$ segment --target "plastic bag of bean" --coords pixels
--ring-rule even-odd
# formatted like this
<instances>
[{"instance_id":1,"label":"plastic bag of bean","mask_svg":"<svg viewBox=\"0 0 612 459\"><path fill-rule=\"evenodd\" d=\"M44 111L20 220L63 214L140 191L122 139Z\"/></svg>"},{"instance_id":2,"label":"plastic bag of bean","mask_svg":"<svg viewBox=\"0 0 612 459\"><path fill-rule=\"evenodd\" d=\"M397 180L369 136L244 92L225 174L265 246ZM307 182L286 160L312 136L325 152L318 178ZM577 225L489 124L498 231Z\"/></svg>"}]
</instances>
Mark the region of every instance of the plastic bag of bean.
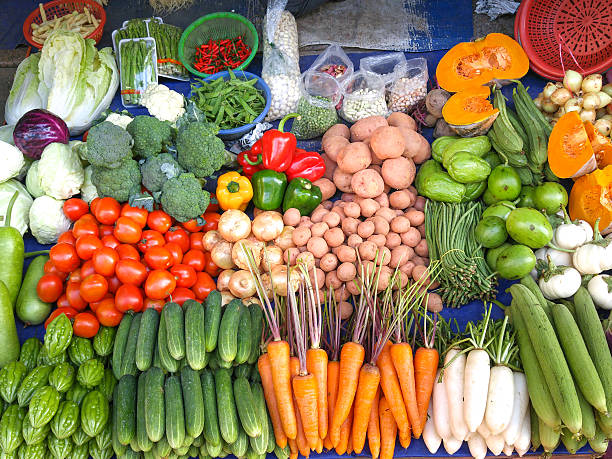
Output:
<instances>
[{"instance_id":1,"label":"plastic bag of bean","mask_svg":"<svg viewBox=\"0 0 612 459\"><path fill-rule=\"evenodd\" d=\"M414 109L419 102L425 98L427 94L428 72L426 59L422 58L417 58L407 61L407 68L405 74L401 76L391 83L387 91L387 100L389 110L393 112L402 112L407 113Z\"/></svg>"},{"instance_id":2,"label":"plastic bag of bean","mask_svg":"<svg viewBox=\"0 0 612 459\"><path fill-rule=\"evenodd\" d=\"M324 52L320 54L310 67L308 70L330 74L335 77L337 81L341 84L353 74L354 70L354 65L348 56L340 46L336 44L332 44Z\"/></svg>"},{"instance_id":3,"label":"plastic bag of bean","mask_svg":"<svg viewBox=\"0 0 612 459\"><path fill-rule=\"evenodd\" d=\"M264 45L263 54L262 77L269 87L271 92L271 102L270 109L265 119L267 122L282 118L286 115L296 110L298 100L300 96L300 80L299 57L297 26L294 18L289 12L284 10L288 0L269 0L267 11L263 26L263 37Z\"/></svg>"},{"instance_id":4,"label":"plastic bag of bean","mask_svg":"<svg viewBox=\"0 0 612 459\"><path fill-rule=\"evenodd\" d=\"M306 140L321 136L332 126L338 123L338 118L336 110L336 105L340 99L342 90L336 78L326 73L322 73L311 71L307 71L302 75L301 95L297 105L297 112L299 116L293 123L291 130L298 140Z\"/></svg>"},{"instance_id":5,"label":"plastic bag of bean","mask_svg":"<svg viewBox=\"0 0 612 459\"><path fill-rule=\"evenodd\" d=\"M380 75L383 80L384 84L388 87L396 80L405 74L407 70L407 62L403 52L388 52L390 53L379 54L365 57L360 60L360 70L367 71Z\"/></svg>"},{"instance_id":6,"label":"plastic bag of bean","mask_svg":"<svg viewBox=\"0 0 612 459\"><path fill-rule=\"evenodd\" d=\"M381 76L371 72L359 70L343 83L343 96L342 105L339 111L340 116L347 121L353 123L361 119L371 116L387 116L388 110L385 95L385 85Z\"/></svg>"}]
</instances>

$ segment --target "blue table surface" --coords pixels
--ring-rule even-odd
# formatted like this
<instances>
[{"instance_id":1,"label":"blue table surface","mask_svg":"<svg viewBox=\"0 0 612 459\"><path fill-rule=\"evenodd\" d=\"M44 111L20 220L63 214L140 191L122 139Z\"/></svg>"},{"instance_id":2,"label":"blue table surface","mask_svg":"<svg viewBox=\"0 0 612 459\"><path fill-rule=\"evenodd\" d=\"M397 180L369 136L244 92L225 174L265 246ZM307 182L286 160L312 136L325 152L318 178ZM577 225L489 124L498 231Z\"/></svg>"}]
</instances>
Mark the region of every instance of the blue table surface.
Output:
<instances>
[{"instance_id":1,"label":"blue table surface","mask_svg":"<svg viewBox=\"0 0 612 459\"><path fill-rule=\"evenodd\" d=\"M457 309L445 308L441 314L448 319L455 319L462 330L466 325L469 321L477 321L483 316L484 306L481 301L473 301ZM433 456L427 449L422 439L413 440L408 449L403 449L398 445L394 457L401 457L414 456L418 457L429 456L443 457L448 455L441 446ZM418 57L425 57L428 62L430 84L435 81L435 71L436 65L445 51L433 51L425 53L406 53L407 59ZM34 326L26 327L17 318L19 338L21 342L30 337L35 336L42 340L45 329L41 326ZM525 85L529 87L529 92L534 98L546 83L541 77L530 71L522 80ZM167 79L159 81L172 89L187 95L190 89L190 82L182 82L174 80ZM510 304L511 296L504 291L511 284L507 281L501 281L499 285L497 300L504 304ZM39 245L32 236L27 234L25 238L26 251L40 250L51 247ZM317 55L300 57L300 66L303 72L312 64ZM259 55L251 64L247 70L256 74L261 74L261 59ZM354 63L357 71L361 57L381 53L352 53L348 55ZM303 148L320 149L320 138L313 141L298 142L299 146ZM465 441L463 445L454 455L461 457L471 456ZM123 110L118 93L110 106L111 110ZM503 317L503 311L494 305L491 318L498 319ZM323 458L333 458L337 457L334 450L313 456ZM135 108L129 110L133 115L144 114L149 114L145 108ZM431 143L433 130L426 127L422 133ZM506 86L503 91L511 102L511 86ZM557 453L566 453L565 448L561 445L557 448ZM579 451L585 453L591 452L590 448L586 447ZM533 453L527 454L543 454L541 449ZM358 456L368 456L367 451Z\"/></svg>"}]
</instances>

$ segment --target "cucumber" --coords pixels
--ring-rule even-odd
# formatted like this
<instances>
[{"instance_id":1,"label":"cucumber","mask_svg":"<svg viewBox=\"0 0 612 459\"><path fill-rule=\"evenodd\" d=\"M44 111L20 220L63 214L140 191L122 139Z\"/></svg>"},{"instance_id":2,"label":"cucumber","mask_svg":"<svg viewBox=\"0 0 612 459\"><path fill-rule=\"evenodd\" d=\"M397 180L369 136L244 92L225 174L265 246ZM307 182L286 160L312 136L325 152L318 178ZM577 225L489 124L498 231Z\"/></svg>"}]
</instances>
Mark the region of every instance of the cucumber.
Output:
<instances>
[{"instance_id":1,"label":"cucumber","mask_svg":"<svg viewBox=\"0 0 612 459\"><path fill-rule=\"evenodd\" d=\"M174 359L170 353L168 348L167 335L165 315L161 313L158 334L158 340L157 345L159 354L159 358L161 366L164 370L170 373L174 373L178 371L180 362Z\"/></svg>"},{"instance_id":2,"label":"cucumber","mask_svg":"<svg viewBox=\"0 0 612 459\"><path fill-rule=\"evenodd\" d=\"M182 447L185 437L185 421L183 400L180 382L177 376L168 376L165 382L165 400L166 422L166 436L171 447L175 449Z\"/></svg>"},{"instance_id":3,"label":"cucumber","mask_svg":"<svg viewBox=\"0 0 612 459\"><path fill-rule=\"evenodd\" d=\"M241 300L235 299L227 305L226 304L219 328L219 332L217 348L219 357L226 362L233 362L237 354L238 340L238 329L240 320L242 305Z\"/></svg>"},{"instance_id":4,"label":"cucumber","mask_svg":"<svg viewBox=\"0 0 612 459\"><path fill-rule=\"evenodd\" d=\"M136 352L136 348L139 332L142 314L136 314L133 319L130 327L129 334L126 344L120 368L121 376L128 374L136 376L138 372L135 360Z\"/></svg>"},{"instance_id":5,"label":"cucumber","mask_svg":"<svg viewBox=\"0 0 612 459\"><path fill-rule=\"evenodd\" d=\"M164 375L162 369L153 367L146 371L145 384L145 409L144 414L147 433L151 441L158 442L163 438L165 431L165 416L164 393Z\"/></svg>"},{"instance_id":6,"label":"cucumber","mask_svg":"<svg viewBox=\"0 0 612 459\"><path fill-rule=\"evenodd\" d=\"M163 458L168 456L172 450L165 436L162 436L159 441L155 444L155 452L158 457Z\"/></svg>"},{"instance_id":7,"label":"cucumber","mask_svg":"<svg viewBox=\"0 0 612 459\"><path fill-rule=\"evenodd\" d=\"M231 445L231 449L233 454L237 457L245 457L249 444L248 437L244 430L239 427L237 440Z\"/></svg>"},{"instance_id":8,"label":"cucumber","mask_svg":"<svg viewBox=\"0 0 612 459\"><path fill-rule=\"evenodd\" d=\"M256 437L260 435L262 431L261 425L256 406L248 380L243 377L239 377L234 380L234 397L240 421L241 421L242 427L248 436L252 437Z\"/></svg>"},{"instance_id":9,"label":"cucumber","mask_svg":"<svg viewBox=\"0 0 612 459\"><path fill-rule=\"evenodd\" d=\"M129 445L131 441L134 437L136 432L136 407L137 379L132 375L125 375L118 381L116 395L113 404L116 408L117 412L117 435L119 443L123 445Z\"/></svg>"},{"instance_id":10,"label":"cucumber","mask_svg":"<svg viewBox=\"0 0 612 459\"><path fill-rule=\"evenodd\" d=\"M217 400L217 407L219 422L221 436L227 443L232 444L237 440L238 436L239 425L230 372L226 369L220 368L215 371L215 388Z\"/></svg>"},{"instance_id":11,"label":"cucumber","mask_svg":"<svg viewBox=\"0 0 612 459\"><path fill-rule=\"evenodd\" d=\"M121 364L129 335L131 324L133 320L133 316L129 314L125 314L122 319L118 328L115 338L111 363L112 368L116 379L120 379L122 375L121 372Z\"/></svg>"},{"instance_id":12,"label":"cucumber","mask_svg":"<svg viewBox=\"0 0 612 459\"><path fill-rule=\"evenodd\" d=\"M162 311L166 324L166 337L170 354L174 359L179 361L185 357L185 327L183 311L181 307L177 303L169 302L164 307Z\"/></svg>"},{"instance_id":13,"label":"cucumber","mask_svg":"<svg viewBox=\"0 0 612 459\"><path fill-rule=\"evenodd\" d=\"M249 363L244 363L234 367L233 378L243 377L247 379L249 379L251 373L252 367Z\"/></svg>"},{"instance_id":14,"label":"cucumber","mask_svg":"<svg viewBox=\"0 0 612 459\"><path fill-rule=\"evenodd\" d=\"M267 452L269 441L269 420L262 385L255 383L250 385L257 417L260 421L262 426L260 435L255 437L250 437L250 443L251 447L256 454L263 454Z\"/></svg>"},{"instance_id":15,"label":"cucumber","mask_svg":"<svg viewBox=\"0 0 612 459\"><path fill-rule=\"evenodd\" d=\"M152 364L158 331L159 319L159 315L154 308L147 308L142 314L139 332L137 341L135 359L136 367L142 372L148 370Z\"/></svg>"},{"instance_id":16,"label":"cucumber","mask_svg":"<svg viewBox=\"0 0 612 459\"><path fill-rule=\"evenodd\" d=\"M181 384L183 396L185 415L185 420L186 432L194 438L200 436L204 428L205 419L204 414L204 404L201 383L197 372L188 366L181 369Z\"/></svg>"},{"instance_id":17,"label":"cucumber","mask_svg":"<svg viewBox=\"0 0 612 459\"><path fill-rule=\"evenodd\" d=\"M139 447L144 452L151 451L153 444L148 435L146 427L146 415L145 417L146 400L145 396L146 392L146 373L141 373L138 378L137 401L137 406L136 413L137 417L136 428L136 436Z\"/></svg>"},{"instance_id":18,"label":"cucumber","mask_svg":"<svg viewBox=\"0 0 612 459\"><path fill-rule=\"evenodd\" d=\"M207 352L212 352L217 346L219 328L221 320L222 304L222 300L220 292L215 290L210 292L206 299L205 318L204 326L206 349Z\"/></svg>"},{"instance_id":19,"label":"cucumber","mask_svg":"<svg viewBox=\"0 0 612 459\"><path fill-rule=\"evenodd\" d=\"M208 442L206 444L206 448L208 453L210 457L214 458L215 457L220 457L223 447L223 443L220 441L218 445L214 445Z\"/></svg>"},{"instance_id":20,"label":"cucumber","mask_svg":"<svg viewBox=\"0 0 612 459\"><path fill-rule=\"evenodd\" d=\"M122 445L119 441L119 434L118 429L119 425L118 418L118 407L117 403L113 403L112 408L112 425L111 423L112 431L112 443L113 449L117 457L121 457L126 451L126 446ZM117 400L118 385L115 385L113 399Z\"/></svg>"},{"instance_id":21,"label":"cucumber","mask_svg":"<svg viewBox=\"0 0 612 459\"><path fill-rule=\"evenodd\" d=\"M43 323L51 311L52 304L43 302L38 295L37 290L37 285L39 281L44 274L44 265L49 259L49 255L40 255L31 260L23 280L15 305L15 311L20 320L26 324L31 325L38 325Z\"/></svg>"},{"instance_id":22,"label":"cucumber","mask_svg":"<svg viewBox=\"0 0 612 459\"><path fill-rule=\"evenodd\" d=\"M252 364L256 363L259 357L260 353L260 347L261 339L263 331L263 312L261 308L258 304L253 303L248 307L251 317L251 321L252 331L251 338L252 336L251 347L251 353L248 359L248 363Z\"/></svg>"},{"instance_id":23,"label":"cucumber","mask_svg":"<svg viewBox=\"0 0 612 459\"><path fill-rule=\"evenodd\" d=\"M237 337L237 349L235 359L235 363L241 364L247 362L251 354L251 349L253 338L251 315L248 306L242 305L241 308Z\"/></svg>"},{"instance_id":24,"label":"cucumber","mask_svg":"<svg viewBox=\"0 0 612 459\"><path fill-rule=\"evenodd\" d=\"M208 444L217 446L221 445L221 439L220 435L217 411L217 403L215 387L215 382L213 374L210 370L206 369L202 371L200 379L203 397L205 421L203 434Z\"/></svg>"},{"instance_id":25,"label":"cucumber","mask_svg":"<svg viewBox=\"0 0 612 459\"><path fill-rule=\"evenodd\" d=\"M602 455L607 452L609 442L605 435L601 429L597 429L596 434L594 438L589 440L589 445L597 455Z\"/></svg>"},{"instance_id":26,"label":"cucumber","mask_svg":"<svg viewBox=\"0 0 612 459\"><path fill-rule=\"evenodd\" d=\"M204 325L205 315L204 308L201 303L192 300L188 300L183 304L185 320L185 355L190 367L196 371L204 368L206 364L205 333Z\"/></svg>"}]
</instances>

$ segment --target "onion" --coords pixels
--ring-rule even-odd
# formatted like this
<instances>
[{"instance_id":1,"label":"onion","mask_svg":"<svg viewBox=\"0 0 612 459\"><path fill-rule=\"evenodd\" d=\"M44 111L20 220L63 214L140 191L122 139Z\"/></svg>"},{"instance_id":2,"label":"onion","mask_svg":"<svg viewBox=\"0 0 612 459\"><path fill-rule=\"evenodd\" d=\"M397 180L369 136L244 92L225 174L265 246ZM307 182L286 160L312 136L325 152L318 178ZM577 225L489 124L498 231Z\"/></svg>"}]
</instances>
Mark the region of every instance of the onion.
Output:
<instances>
[{"instance_id":1,"label":"onion","mask_svg":"<svg viewBox=\"0 0 612 459\"><path fill-rule=\"evenodd\" d=\"M213 248L211 252L211 258L214 263L221 269L231 269L235 267L235 265L232 259L232 243L225 241L219 241Z\"/></svg>"},{"instance_id":2,"label":"onion","mask_svg":"<svg viewBox=\"0 0 612 459\"><path fill-rule=\"evenodd\" d=\"M585 95L583 99L583 109L586 110L594 110L598 108L599 108L600 103L600 99L598 95L598 93L591 92L586 94Z\"/></svg>"},{"instance_id":3,"label":"onion","mask_svg":"<svg viewBox=\"0 0 612 459\"><path fill-rule=\"evenodd\" d=\"M572 97L572 93L567 89L565 88L559 88L554 91L550 97L550 100L554 103L558 105L563 105Z\"/></svg>"},{"instance_id":4,"label":"onion","mask_svg":"<svg viewBox=\"0 0 612 459\"><path fill-rule=\"evenodd\" d=\"M226 241L234 242L248 237L251 231L251 221L247 214L237 209L229 209L222 213L218 223L218 232Z\"/></svg>"},{"instance_id":5,"label":"onion","mask_svg":"<svg viewBox=\"0 0 612 459\"><path fill-rule=\"evenodd\" d=\"M563 86L574 93L576 93L580 90L583 80L581 75L577 72L573 70L567 70L564 77L563 82Z\"/></svg>"},{"instance_id":6,"label":"onion","mask_svg":"<svg viewBox=\"0 0 612 459\"><path fill-rule=\"evenodd\" d=\"M580 111L582 108L579 98L574 97L570 99L564 104L564 108L566 112L576 111Z\"/></svg>"},{"instance_id":7,"label":"onion","mask_svg":"<svg viewBox=\"0 0 612 459\"><path fill-rule=\"evenodd\" d=\"M582 110L580 113L580 117L583 122L588 121L592 123L594 123L596 119L596 114L594 110Z\"/></svg>"},{"instance_id":8,"label":"onion","mask_svg":"<svg viewBox=\"0 0 612 459\"><path fill-rule=\"evenodd\" d=\"M606 114L602 116L601 115L600 119L603 119L612 121L612 114Z\"/></svg>"},{"instance_id":9,"label":"onion","mask_svg":"<svg viewBox=\"0 0 612 459\"><path fill-rule=\"evenodd\" d=\"M217 289L221 292L226 291L228 290L228 286L229 280L234 272L236 271L231 269L227 269L222 271L219 275L217 279Z\"/></svg>"},{"instance_id":10,"label":"onion","mask_svg":"<svg viewBox=\"0 0 612 459\"><path fill-rule=\"evenodd\" d=\"M229 291L223 291L222 293L221 291L222 306L224 306L226 305L235 298Z\"/></svg>"},{"instance_id":11,"label":"onion","mask_svg":"<svg viewBox=\"0 0 612 459\"><path fill-rule=\"evenodd\" d=\"M582 82L581 87L584 93L595 93L601 91L602 87L602 74L593 74L586 76Z\"/></svg>"},{"instance_id":12,"label":"onion","mask_svg":"<svg viewBox=\"0 0 612 459\"><path fill-rule=\"evenodd\" d=\"M605 136L609 136L612 131L612 122L608 119L603 119L603 118L595 121L594 126L599 132L600 133Z\"/></svg>"},{"instance_id":13,"label":"onion","mask_svg":"<svg viewBox=\"0 0 612 459\"><path fill-rule=\"evenodd\" d=\"M542 102L543 98L542 94L540 94L534 99L533 100L533 101L537 108L541 110L542 108Z\"/></svg>"},{"instance_id":14,"label":"onion","mask_svg":"<svg viewBox=\"0 0 612 459\"><path fill-rule=\"evenodd\" d=\"M235 296L239 298L245 298L250 297L256 294L256 290L255 283L253 277L249 271L245 270L240 270L233 273L230 278L228 283L229 291Z\"/></svg>"},{"instance_id":15,"label":"onion","mask_svg":"<svg viewBox=\"0 0 612 459\"><path fill-rule=\"evenodd\" d=\"M611 101L612 103L612 95L611 95L604 91L600 91L596 94L599 96L600 102L598 109L599 108L605 108Z\"/></svg>"},{"instance_id":16,"label":"onion","mask_svg":"<svg viewBox=\"0 0 612 459\"><path fill-rule=\"evenodd\" d=\"M277 265L272 268L271 275L266 277L262 276L266 290L270 289L271 291L272 284L277 295L283 296L287 296L287 266L283 265ZM290 280L293 290L297 291L301 280L299 271L293 268L290 272Z\"/></svg>"},{"instance_id":17,"label":"onion","mask_svg":"<svg viewBox=\"0 0 612 459\"><path fill-rule=\"evenodd\" d=\"M205 233L202 240L204 249L210 252L212 249L218 242L223 240L223 239L217 230L210 230Z\"/></svg>"},{"instance_id":18,"label":"onion","mask_svg":"<svg viewBox=\"0 0 612 459\"><path fill-rule=\"evenodd\" d=\"M266 211L257 215L254 219L252 225L253 234L261 241L271 241L280 235L284 228L284 224L282 216L279 212L271 211Z\"/></svg>"},{"instance_id":19,"label":"onion","mask_svg":"<svg viewBox=\"0 0 612 459\"><path fill-rule=\"evenodd\" d=\"M270 245L265 247L262 253L261 269L265 272L269 272L274 266L278 265L283 264L283 250L278 246L274 245Z\"/></svg>"},{"instance_id":20,"label":"onion","mask_svg":"<svg viewBox=\"0 0 612 459\"><path fill-rule=\"evenodd\" d=\"M274 243L279 246L283 250L291 247L295 247L295 245L292 238L292 234L294 230L294 226L284 226L282 232L274 239Z\"/></svg>"},{"instance_id":21,"label":"onion","mask_svg":"<svg viewBox=\"0 0 612 459\"><path fill-rule=\"evenodd\" d=\"M548 82L550 83L547 83L542 92L543 98L546 99L550 99L551 95L557 90L557 86L552 82Z\"/></svg>"},{"instance_id":22,"label":"onion","mask_svg":"<svg viewBox=\"0 0 612 459\"><path fill-rule=\"evenodd\" d=\"M559 106L548 99L544 99L542 102L542 108L545 113L549 113L551 114L556 112Z\"/></svg>"},{"instance_id":23,"label":"onion","mask_svg":"<svg viewBox=\"0 0 612 459\"><path fill-rule=\"evenodd\" d=\"M555 119L561 118L562 116L566 114L565 108L562 105L553 115Z\"/></svg>"},{"instance_id":24,"label":"onion","mask_svg":"<svg viewBox=\"0 0 612 459\"><path fill-rule=\"evenodd\" d=\"M245 250L250 250L256 266L259 266L261 259L261 255L264 244L259 241L246 239L243 239L234 243L232 250L232 260L238 268L245 270L249 270L249 260Z\"/></svg>"},{"instance_id":25,"label":"onion","mask_svg":"<svg viewBox=\"0 0 612 459\"><path fill-rule=\"evenodd\" d=\"M612 97L612 83L607 83L606 85L602 87L602 91L606 93L607 94Z\"/></svg>"}]
</instances>

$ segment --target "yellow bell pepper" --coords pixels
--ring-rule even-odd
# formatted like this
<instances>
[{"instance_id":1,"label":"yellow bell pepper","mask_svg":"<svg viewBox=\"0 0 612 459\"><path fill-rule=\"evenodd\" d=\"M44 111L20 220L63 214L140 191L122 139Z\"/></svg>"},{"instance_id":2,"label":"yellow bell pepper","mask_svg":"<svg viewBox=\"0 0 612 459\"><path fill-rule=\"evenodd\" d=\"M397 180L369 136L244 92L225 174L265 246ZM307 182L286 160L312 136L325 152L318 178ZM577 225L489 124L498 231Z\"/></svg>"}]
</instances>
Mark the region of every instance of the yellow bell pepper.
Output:
<instances>
[{"instance_id":1,"label":"yellow bell pepper","mask_svg":"<svg viewBox=\"0 0 612 459\"><path fill-rule=\"evenodd\" d=\"M253 189L251 183L247 177L241 175L237 172L229 172L220 176L217 181L216 196L222 210L237 209L244 211L253 197Z\"/></svg>"}]
</instances>

